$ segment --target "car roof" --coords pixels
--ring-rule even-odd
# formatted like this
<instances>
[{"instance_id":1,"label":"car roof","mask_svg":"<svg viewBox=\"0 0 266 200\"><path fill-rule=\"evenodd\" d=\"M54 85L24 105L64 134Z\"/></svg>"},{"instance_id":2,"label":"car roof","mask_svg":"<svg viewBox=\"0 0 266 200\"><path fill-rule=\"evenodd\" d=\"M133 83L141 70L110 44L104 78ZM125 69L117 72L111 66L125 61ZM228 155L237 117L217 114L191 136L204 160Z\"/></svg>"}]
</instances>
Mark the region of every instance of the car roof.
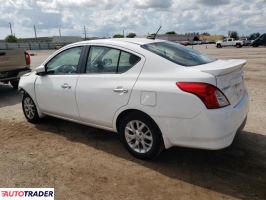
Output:
<instances>
[{"instance_id":1,"label":"car roof","mask_svg":"<svg viewBox=\"0 0 266 200\"><path fill-rule=\"evenodd\" d=\"M168 42L164 40L155 39L139 38L112 38L110 39L100 39L83 41L75 43L70 44L61 48L61 51L63 51L69 48L77 46L95 45L96 46L111 46L115 48L118 47L118 48L122 48L125 50L133 51L133 52L144 55L146 51L141 46L141 45L159 42Z\"/></svg>"},{"instance_id":2,"label":"car roof","mask_svg":"<svg viewBox=\"0 0 266 200\"><path fill-rule=\"evenodd\" d=\"M100 39L84 41L76 43L74 44L88 44L86 45L93 44L105 44L122 45L122 46L130 44L137 45L137 46L152 43L157 42L161 42L164 40L155 39L139 38L114 38L110 39Z\"/></svg>"}]
</instances>

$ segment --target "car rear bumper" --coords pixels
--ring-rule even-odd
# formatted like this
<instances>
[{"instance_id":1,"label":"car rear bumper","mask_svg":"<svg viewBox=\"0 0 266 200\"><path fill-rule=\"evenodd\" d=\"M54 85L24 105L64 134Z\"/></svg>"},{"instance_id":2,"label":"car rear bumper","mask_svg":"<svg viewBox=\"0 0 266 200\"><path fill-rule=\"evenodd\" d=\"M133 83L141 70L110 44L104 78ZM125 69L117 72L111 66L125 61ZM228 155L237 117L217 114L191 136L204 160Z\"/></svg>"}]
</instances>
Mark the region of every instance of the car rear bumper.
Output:
<instances>
[{"instance_id":1,"label":"car rear bumper","mask_svg":"<svg viewBox=\"0 0 266 200\"><path fill-rule=\"evenodd\" d=\"M220 109L206 110L206 112L202 112L193 118L189 119L182 119L162 117L154 117L154 119L160 128L163 135L164 142L167 149L173 146L182 146L196 148L207 149L211 149L215 150L225 148L231 144L236 134L239 129L243 128L248 111L249 103L248 98L249 100L248 94L247 93L235 107L229 106Z\"/></svg>"},{"instance_id":2,"label":"car rear bumper","mask_svg":"<svg viewBox=\"0 0 266 200\"><path fill-rule=\"evenodd\" d=\"M23 75L29 72L31 72L31 69L27 67L24 68L13 70L2 72L0 72L0 81L2 81L5 82L3 81L17 80Z\"/></svg>"}]
</instances>

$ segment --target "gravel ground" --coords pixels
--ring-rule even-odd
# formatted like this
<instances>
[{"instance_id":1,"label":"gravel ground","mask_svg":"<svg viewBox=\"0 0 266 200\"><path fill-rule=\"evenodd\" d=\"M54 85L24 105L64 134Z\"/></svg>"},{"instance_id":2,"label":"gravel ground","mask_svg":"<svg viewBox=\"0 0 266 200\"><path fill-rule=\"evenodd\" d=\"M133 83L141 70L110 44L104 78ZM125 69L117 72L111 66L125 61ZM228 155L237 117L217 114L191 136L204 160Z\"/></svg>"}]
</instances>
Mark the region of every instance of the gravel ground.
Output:
<instances>
[{"instance_id":1,"label":"gravel ground","mask_svg":"<svg viewBox=\"0 0 266 200\"><path fill-rule=\"evenodd\" d=\"M156 160L148 162L136 159L129 155L120 143L116 134L52 118L46 118L41 124L35 125L27 123L23 116L20 103L21 95L9 86L0 85L0 132L1 136L0 145L0 187L55 187L56 199L70 199L74 200L97 199L191 199L266 199L266 91L265 87L266 79L266 48L228 48L216 49L215 47L202 45L194 48L212 55L218 58L246 58L248 62L245 68L245 78L250 98L250 111L246 127L242 133L238 135L233 144L228 148L218 151L211 151L183 148L173 148L162 153ZM32 68L39 65L52 51L36 51L37 55L32 57Z\"/></svg>"}]
</instances>

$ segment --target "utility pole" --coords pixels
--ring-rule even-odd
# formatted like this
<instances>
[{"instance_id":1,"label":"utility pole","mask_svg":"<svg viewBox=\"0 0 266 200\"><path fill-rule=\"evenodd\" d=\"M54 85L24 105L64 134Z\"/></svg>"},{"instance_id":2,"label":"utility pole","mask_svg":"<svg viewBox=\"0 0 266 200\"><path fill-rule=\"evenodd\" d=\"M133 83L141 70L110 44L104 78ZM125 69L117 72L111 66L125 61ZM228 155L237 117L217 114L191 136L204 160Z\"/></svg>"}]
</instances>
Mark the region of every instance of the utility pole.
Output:
<instances>
[{"instance_id":1,"label":"utility pole","mask_svg":"<svg viewBox=\"0 0 266 200\"><path fill-rule=\"evenodd\" d=\"M59 36L61 39L61 30L59 26Z\"/></svg>"},{"instance_id":2,"label":"utility pole","mask_svg":"<svg viewBox=\"0 0 266 200\"><path fill-rule=\"evenodd\" d=\"M34 32L36 41L37 41L37 37L36 28L34 24Z\"/></svg>"},{"instance_id":3,"label":"utility pole","mask_svg":"<svg viewBox=\"0 0 266 200\"><path fill-rule=\"evenodd\" d=\"M86 28L84 25L84 37L85 35L84 40L88 39L87 38L87 35Z\"/></svg>"},{"instance_id":4,"label":"utility pole","mask_svg":"<svg viewBox=\"0 0 266 200\"><path fill-rule=\"evenodd\" d=\"M11 35L13 35L12 26L13 25L9 22L10 29Z\"/></svg>"},{"instance_id":5,"label":"utility pole","mask_svg":"<svg viewBox=\"0 0 266 200\"><path fill-rule=\"evenodd\" d=\"M125 37L124 30L123 31L123 37Z\"/></svg>"}]
</instances>

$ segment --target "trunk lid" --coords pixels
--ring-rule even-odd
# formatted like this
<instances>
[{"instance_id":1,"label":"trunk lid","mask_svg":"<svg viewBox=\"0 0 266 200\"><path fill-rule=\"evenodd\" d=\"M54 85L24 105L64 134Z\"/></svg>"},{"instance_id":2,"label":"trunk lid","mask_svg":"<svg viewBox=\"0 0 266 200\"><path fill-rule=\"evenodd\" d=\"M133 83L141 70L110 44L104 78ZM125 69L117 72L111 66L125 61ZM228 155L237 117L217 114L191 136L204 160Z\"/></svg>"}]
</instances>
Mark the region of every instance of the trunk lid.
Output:
<instances>
[{"instance_id":1,"label":"trunk lid","mask_svg":"<svg viewBox=\"0 0 266 200\"><path fill-rule=\"evenodd\" d=\"M244 77L243 66L246 64L246 60L235 59L233 60L218 60L214 62L199 66L195 67L199 70L213 75L216 79L216 85L225 95L229 101L231 105L236 106L242 98L245 95L246 91L244 83Z\"/></svg>"}]
</instances>

